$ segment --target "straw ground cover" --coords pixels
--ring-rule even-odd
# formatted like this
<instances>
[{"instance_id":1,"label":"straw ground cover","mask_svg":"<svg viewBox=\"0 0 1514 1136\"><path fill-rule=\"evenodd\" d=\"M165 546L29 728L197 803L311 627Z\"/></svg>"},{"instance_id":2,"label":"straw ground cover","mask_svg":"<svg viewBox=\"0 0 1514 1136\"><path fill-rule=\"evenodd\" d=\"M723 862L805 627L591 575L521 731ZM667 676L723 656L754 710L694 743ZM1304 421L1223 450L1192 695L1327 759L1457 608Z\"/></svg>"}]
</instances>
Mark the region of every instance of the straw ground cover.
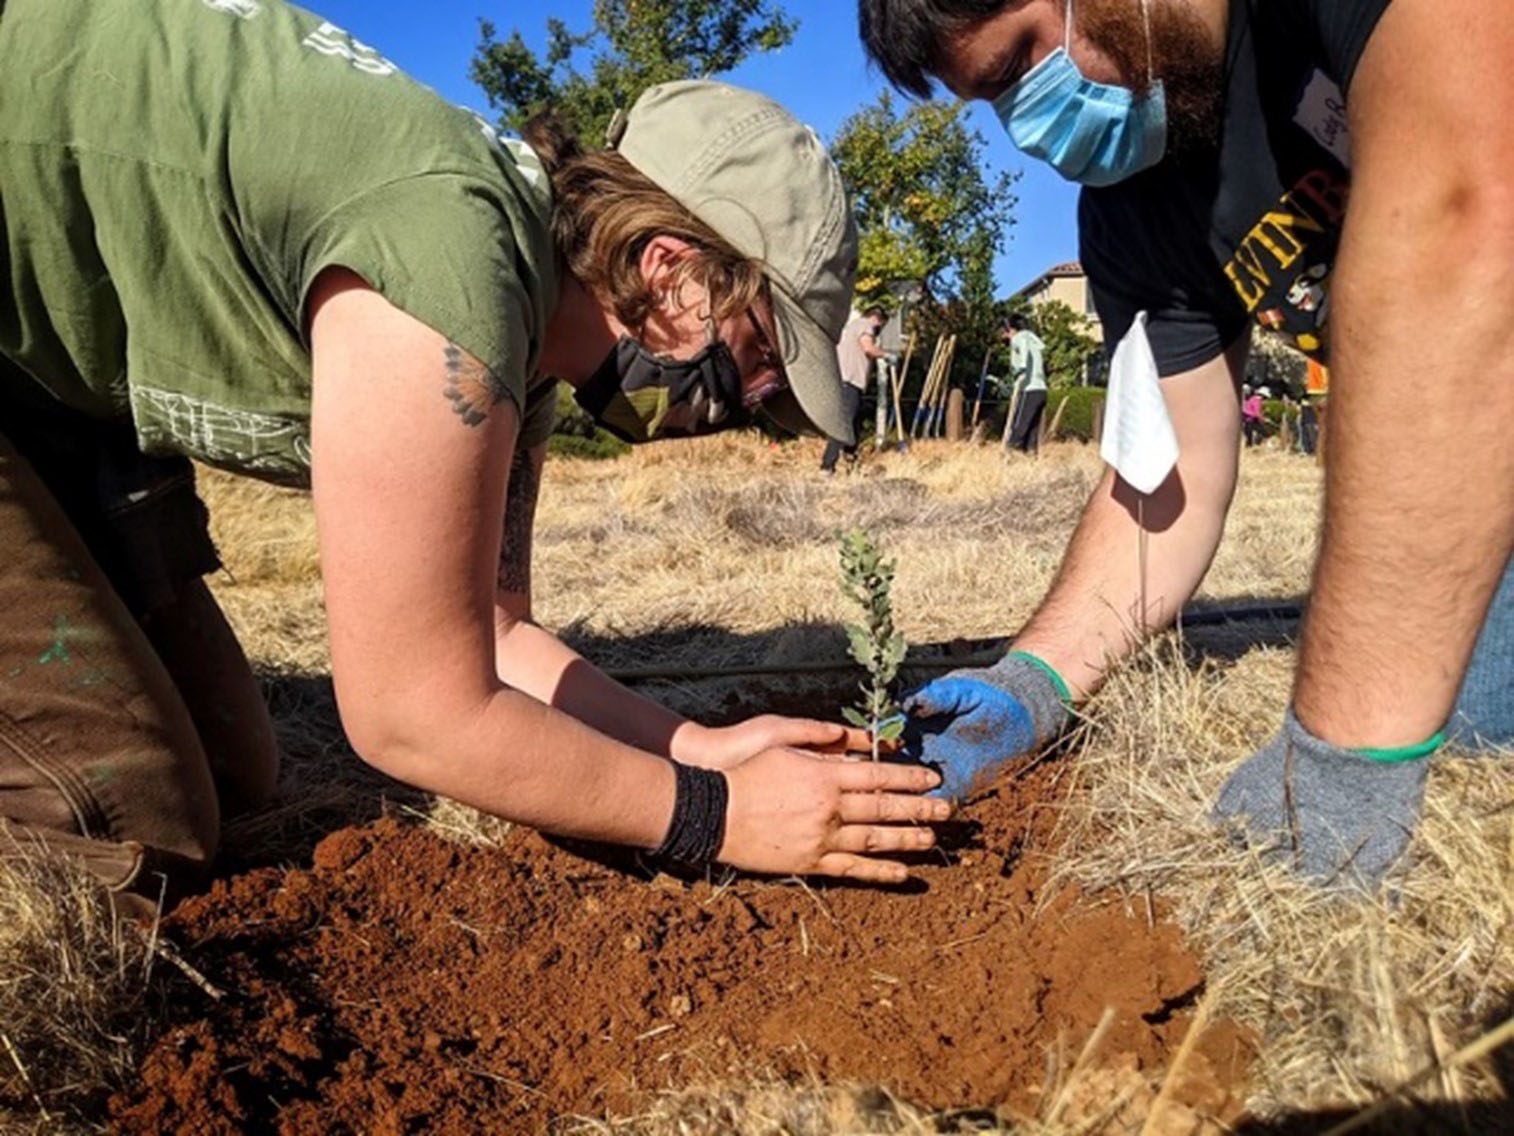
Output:
<instances>
[{"instance_id":1,"label":"straw ground cover","mask_svg":"<svg viewBox=\"0 0 1514 1136\"><path fill-rule=\"evenodd\" d=\"M1505 761L1454 758L1437 762L1409 873L1389 901L1340 903L1317 896L1226 843L1205 817L1225 773L1272 730L1287 698L1291 625L1254 624L1166 638L1122 670L1095 703L1065 762L1077 785L1061 818L1068 837L1056 871L1067 880L1104 887L1136 912L1169 905L1204 958L1209 981L1205 1011L1250 1025L1261 1039L1252 1105L1263 1116L1366 1104L1506 1016L1514 975L1509 932L1514 775ZM882 535L900 567L893 591L898 627L912 641L950 654L957 644L999 638L1024 620L1049 581L1100 464L1092 447L1052 447L1038 460L1003 460L994 450L934 444L869 460L859 475L822 482L813 472L819 456L809 444L773 448L748 437L645 448L615 462L549 462L535 539L536 616L603 666L704 669L733 664L784 664L845 657L844 609L835 584L835 531L859 523ZM267 684L288 759L282 804L227 833L228 855L255 864L302 857L320 832L371 815L376 792L458 838L493 840L501 826L466 809L383 783L348 760L331 705L312 517L304 497L208 473L204 485L228 571L212 583ZM1312 463L1276 452L1248 452L1228 536L1199 599L1294 598L1305 592L1317 518L1318 472ZM584 1132L927 1130L928 1119L838 1086L778 1086L755 1072L749 1085L693 1085L636 1117L584 1119ZM1090 1064L1056 1075L1027 1131L1079 1131L1112 1098L1138 1129L1161 1090L1161 1081ZM49 1084L30 1053L0 1058L0 1089L20 1106L39 1100L58 1114L129 1069L133 1037L89 1026L69 1044L94 1045L101 1059ZM1499 1129L1500 1069L1484 1061L1435 1076L1415 1089L1429 1111L1399 1110L1407 1125ZM646 684L646 691L689 714L708 712L749 679L677 680ZM106 954L89 979L76 967L57 982L97 982L103 1000L146 998L137 963ZM15 878L0 883L11 897L26 890ZM0 1021L13 1021L11 1001L0 1003Z\"/></svg>"}]
</instances>

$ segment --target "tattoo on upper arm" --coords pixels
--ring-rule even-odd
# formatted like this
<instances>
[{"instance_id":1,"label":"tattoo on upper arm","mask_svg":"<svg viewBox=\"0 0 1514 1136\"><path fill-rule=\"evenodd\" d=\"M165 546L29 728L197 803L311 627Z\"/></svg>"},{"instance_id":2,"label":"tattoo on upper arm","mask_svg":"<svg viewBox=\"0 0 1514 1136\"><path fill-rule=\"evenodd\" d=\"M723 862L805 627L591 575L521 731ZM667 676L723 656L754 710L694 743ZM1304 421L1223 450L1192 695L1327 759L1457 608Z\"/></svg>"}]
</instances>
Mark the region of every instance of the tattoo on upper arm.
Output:
<instances>
[{"instance_id":1,"label":"tattoo on upper arm","mask_svg":"<svg viewBox=\"0 0 1514 1136\"><path fill-rule=\"evenodd\" d=\"M474 357L449 340L445 348L446 383L444 393L456 413L467 426L474 427L485 421L491 408L506 397L507 391L504 382Z\"/></svg>"},{"instance_id":2,"label":"tattoo on upper arm","mask_svg":"<svg viewBox=\"0 0 1514 1136\"><path fill-rule=\"evenodd\" d=\"M518 449L512 461L504 519L501 552L497 580L499 590L507 594L530 595L531 536L540 485L540 471L531 453L524 449Z\"/></svg>"}]
</instances>

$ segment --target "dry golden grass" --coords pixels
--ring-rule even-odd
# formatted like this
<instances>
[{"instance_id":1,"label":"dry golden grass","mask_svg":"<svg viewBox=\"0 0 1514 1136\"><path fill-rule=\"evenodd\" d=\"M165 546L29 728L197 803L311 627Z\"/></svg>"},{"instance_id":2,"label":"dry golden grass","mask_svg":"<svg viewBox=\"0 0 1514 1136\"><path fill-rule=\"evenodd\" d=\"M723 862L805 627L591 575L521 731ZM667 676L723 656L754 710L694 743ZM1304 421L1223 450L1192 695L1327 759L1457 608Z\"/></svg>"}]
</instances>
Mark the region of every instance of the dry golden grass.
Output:
<instances>
[{"instance_id":1,"label":"dry golden grass","mask_svg":"<svg viewBox=\"0 0 1514 1136\"><path fill-rule=\"evenodd\" d=\"M1153 894L1171 903L1213 980L1225 983L1216 1011L1253 1027L1263 1039L1251 1106L1266 1115L1326 1106L1365 1105L1510 1016L1514 984L1514 945L1509 942L1514 895L1514 766L1494 757L1447 756L1433 764L1425 811L1402 877L1375 900L1322 893L1280 866L1262 866L1253 850L1236 847L1208 822L1208 812L1229 769L1270 735L1288 695L1292 651L1257 647L1230 665L1207 659L1187 666L1171 636L1122 669L1089 709L1088 736L1074 766L1081 783L1066 819L1073 836L1060 870L1086 886L1118 888L1137 909ZM1416 1091L1417 1101L1471 1103L1503 1100L1508 1071L1483 1062L1431 1080ZM1508 1131L1509 1112L1485 1109L1469 1109L1467 1131Z\"/></svg>"},{"instance_id":2,"label":"dry golden grass","mask_svg":"<svg viewBox=\"0 0 1514 1136\"><path fill-rule=\"evenodd\" d=\"M44 858L0 831L0 958L5 962L0 974L0 1132L67 1132L103 1104L104 1091L121 1083L133 1068L139 1046L150 1031L150 1011L155 994L150 933L116 918L104 893L83 871L55 858Z\"/></svg>"},{"instance_id":3,"label":"dry golden grass","mask_svg":"<svg viewBox=\"0 0 1514 1136\"><path fill-rule=\"evenodd\" d=\"M1143 1075L1128 1062L1089 1068L1046 1092L1036 1113L1006 1116L991 1110L964 1109L942 1114L923 1111L874 1086L807 1084L796 1085L776 1077L754 1077L741 1086L715 1082L663 1094L641 1115L611 1118L572 1118L557 1125L556 1136L687 1136L718 1133L727 1136L931 1136L941 1133L973 1133L982 1136L1083 1136L1095 1133L1142 1133L1146 1136L1216 1136L1223 1129L1187 1107L1174 1103L1155 1108L1163 1078Z\"/></svg>"},{"instance_id":4,"label":"dry golden grass","mask_svg":"<svg viewBox=\"0 0 1514 1136\"><path fill-rule=\"evenodd\" d=\"M1070 843L1058 870L1068 879L1111 889L1139 910L1165 904L1184 925L1206 961L1216 1013L1240 1019L1262 1038L1252 1104L1262 1116L1368 1103L1507 1015L1514 974L1510 936L1514 766L1486 759L1437 760L1409 872L1392 898L1374 903L1326 898L1224 841L1206 814L1225 773L1273 730L1286 702L1292 654L1285 625L1253 624L1166 637L1121 670L1093 705L1085 735L1066 760L1079 785L1064 816ZM537 617L602 665L700 669L729 664L777 664L844 657L834 532L856 522L874 528L899 564L894 600L900 626L916 645L1010 634L1042 595L1100 466L1093 447L1052 446L1037 460L1004 457L995 449L933 443L870 458L857 474L820 479L816 443L772 447L744 436L647 447L615 462L551 461L543 484L534 562ZM306 497L207 473L203 485L228 571L211 583L266 681L287 760L284 802L227 835L233 856L297 856L317 834L385 807L427 812L442 830L466 839L488 838L499 830L475 812L404 789L363 770L343 742L324 674L328 666L312 519ZM755 1075L751 1085L696 1085L660 1100L644 1117L576 1121L578 1132L933 1132L941 1122L866 1090L820 1085L785 1087ZM1271 451L1247 451L1228 536L1199 599L1291 599L1305 593L1317 522L1318 470L1311 462ZM1161 1081L1099 1065L1054 1080L1041 1116L1017 1118L1019 1132L1139 1131ZM1499 1130L1483 1105L1503 1092L1498 1070L1484 1060L1431 1079L1416 1090L1432 1111L1397 1110L1407 1130ZM642 687L687 714L705 714L750 683L686 678ZM1171 1115L1152 1131L1193 1131ZM1098 1109L1118 1101L1120 1116L1100 1119Z\"/></svg>"}]
</instances>

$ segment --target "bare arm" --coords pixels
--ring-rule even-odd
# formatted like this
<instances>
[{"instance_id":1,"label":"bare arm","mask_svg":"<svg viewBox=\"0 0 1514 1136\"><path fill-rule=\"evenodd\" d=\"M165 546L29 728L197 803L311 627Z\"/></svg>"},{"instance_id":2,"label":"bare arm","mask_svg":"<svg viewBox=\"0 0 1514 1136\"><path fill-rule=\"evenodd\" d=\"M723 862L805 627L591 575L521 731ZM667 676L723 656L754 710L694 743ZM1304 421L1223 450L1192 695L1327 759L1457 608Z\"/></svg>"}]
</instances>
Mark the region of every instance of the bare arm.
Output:
<instances>
[{"instance_id":1,"label":"bare arm","mask_svg":"<svg viewBox=\"0 0 1514 1136\"><path fill-rule=\"evenodd\" d=\"M313 480L336 690L345 727L356 749L370 762L405 781L550 831L643 846L658 844L668 826L674 796L672 767L654 755L611 740L519 691L504 687L495 674L492 612L506 477L519 417L494 379L477 361L395 308L351 274L332 271L319 280L310 299L314 386L312 422Z\"/></svg>"},{"instance_id":2,"label":"bare arm","mask_svg":"<svg viewBox=\"0 0 1514 1136\"><path fill-rule=\"evenodd\" d=\"M1334 356L1323 534L1310 612L1302 640L1295 698L1298 717L1314 734L1339 745L1391 748L1419 743L1444 725L1489 601L1514 543L1514 286L1514 6L1472 0L1398 0L1386 10L1362 58L1349 99L1354 185L1335 277L1332 324Z\"/></svg>"},{"instance_id":3,"label":"bare arm","mask_svg":"<svg viewBox=\"0 0 1514 1136\"><path fill-rule=\"evenodd\" d=\"M1109 665L1125 656L1148 633L1169 625L1200 583L1218 546L1235 486L1239 433L1235 388L1246 357L1244 338L1226 354L1194 370L1161 381L1180 446L1179 465L1160 488L1137 506L1139 495L1108 469L1086 506L1050 592L1016 640L1016 647L1037 655L1055 667L1076 693L1089 694L1101 683ZM1140 533L1143 521L1146 533L1144 616Z\"/></svg>"},{"instance_id":4,"label":"bare arm","mask_svg":"<svg viewBox=\"0 0 1514 1136\"><path fill-rule=\"evenodd\" d=\"M501 680L496 671L495 619L506 486L519 420L500 383L478 361L387 301L350 273L331 269L311 289L310 326L313 359L312 472L335 685L344 727L357 752L372 764L412 784L547 831L644 847L658 846L669 829L675 795L673 766L664 758L612 739ZM924 768L824 760L773 745L729 770L725 839L717 855L727 864L780 874L815 872L897 882L908 874L904 864L874 859L872 853L929 848L934 836L909 822L945 819L944 803L916 796L940 780Z\"/></svg>"},{"instance_id":5,"label":"bare arm","mask_svg":"<svg viewBox=\"0 0 1514 1136\"><path fill-rule=\"evenodd\" d=\"M859 344L865 356L874 360L887 357L888 352L880 346L875 336L870 333L863 333L859 338Z\"/></svg>"},{"instance_id":6,"label":"bare arm","mask_svg":"<svg viewBox=\"0 0 1514 1136\"><path fill-rule=\"evenodd\" d=\"M496 666L500 680L626 744L691 764L725 769L769 746L784 745L823 750L867 749L865 733L838 724L765 715L735 727L710 729L637 694L610 678L533 621L531 587L532 531L546 449L544 444L527 454L518 452L511 464L495 597Z\"/></svg>"},{"instance_id":7,"label":"bare arm","mask_svg":"<svg viewBox=\"0 0 1514 1136\"><path fill-rule=\"evenodd\" d=\"M675 734L699 728L665 707L641 697L608 677L532 620L531 577L532 533L546 451L545 443L528 452L518 451L512 462L504 517L494 610L497 673L504 682L629 745L664 756L673 756Z\"/></svg>"}]
</instances>

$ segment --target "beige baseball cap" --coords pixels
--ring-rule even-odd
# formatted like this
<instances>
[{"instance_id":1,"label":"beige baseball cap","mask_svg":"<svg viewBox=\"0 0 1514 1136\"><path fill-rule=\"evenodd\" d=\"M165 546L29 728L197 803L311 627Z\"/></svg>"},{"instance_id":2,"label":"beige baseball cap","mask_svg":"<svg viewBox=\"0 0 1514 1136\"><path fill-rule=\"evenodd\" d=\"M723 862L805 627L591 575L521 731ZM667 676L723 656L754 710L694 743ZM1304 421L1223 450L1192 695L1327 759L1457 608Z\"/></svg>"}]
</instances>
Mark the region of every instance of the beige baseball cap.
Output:
<instances>
[{"instance_id":1,"label":"beige baseball cap","mask_svg":"<svg viewBox=\"0 0 1514 1136\"><path fill-rule=\"evenodd\" d=\"M742 88L714 81L678 81L652 86L611 127L608 141L635 167L746 256L762 262L768 280L789 389L763 404L763 410L782 426L797 433L812 429L850 443L853 425L843 411L836 346L848 317L857 263L857 235L839 172L815 132L770 98Z\"/></svg>"}]
</instances>

